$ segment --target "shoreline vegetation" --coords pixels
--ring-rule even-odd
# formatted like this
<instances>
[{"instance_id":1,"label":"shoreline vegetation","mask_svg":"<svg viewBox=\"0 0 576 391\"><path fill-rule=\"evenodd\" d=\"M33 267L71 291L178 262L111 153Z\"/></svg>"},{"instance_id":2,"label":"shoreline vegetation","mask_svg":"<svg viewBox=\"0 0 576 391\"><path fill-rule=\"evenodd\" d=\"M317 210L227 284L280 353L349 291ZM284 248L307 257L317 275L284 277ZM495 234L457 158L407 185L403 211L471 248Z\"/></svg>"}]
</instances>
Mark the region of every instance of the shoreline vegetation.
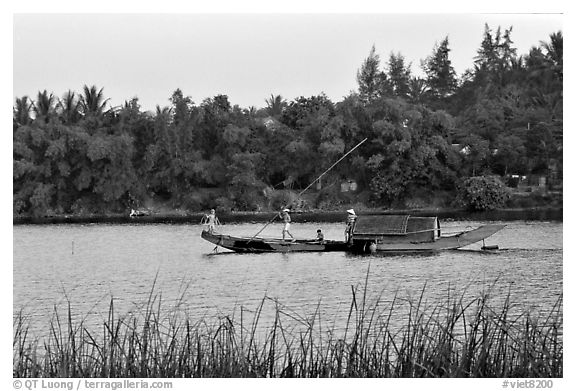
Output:
<instances>
[{"instance_id":1,"label":"shoreline vegetation","mask_svg":"<svg viewBox=\"0 0 576 391\"><path fill-rule=\"evenodd\" d=\"M45 340L31 336L26 316L21 312L13 315L13 376L18 378L35 377L125 377L239 377L404 377L496 377L555 378L563 376L563 299L561 295L547 314L535 316L527 311L519 312L507 296L494 306L489 287L472 298L465 298L465 294L448 293L446 298L435 304L429 304L425 298L425 285L417 298L403 300L396 294L390 304L382 305L381 298L367 299L365 290L353 285L345 328L336 331L330 319L320 318L320 302L312 315L303 316L286 309L279 301L265 296L254 311L241 308L230 315L196 321L181 312L167 310L153 287L147 302L139 311L118 314L112 299L98 332L89 329L82 320L76 321L69 301L66 315L60 316L55 308Z\"/></svg>"},{"instance_id":2,"label":"shoreline vegetation","mask_svg":"<svg viewBox=\"0 0 576 391\"><path fill-rule=\"evenodd\" d=\"M100 223L123 224L199 224L206 213L173 210L159 213L152 213L136 217L131 217L125 213L73 215L29 216L13 216L13 225L34 224L81 224ZM540 221L544 220L563 221L563 207L535 207L531 208L500 209L480 212L472 212L460 209L437 208L433 209L372 209L358 210L359 214L408 214L416 216L437 216L442 219L495 221L528 220ZM298 223L313 222L339 222L345 220L346 212L342 210L318 210L296 211L292 214L293 221ZM227 212L217 213L222 223L258 223L267 222L275 216L277 212L256 212L245 211L241 212Z\"/></svg>"},{"instance_id":3,"label":"shoreline vegetation","mask_svg":"<svg viewBox=\"0 0 576 391\"><path fill-rule=\"evenodd\" d=\"M374 46L356 71L357 88L335 103L324 94L287 98L273 93L262 108L238 106L225 93L203 98L186 95L179 87L169 96L169 106L157 105L155 111L144 111L135 96L112 108L102 86L84 84L80 91L39 91L35 97L17 97L13 106L13 218L56 216L87 216L130 213L132 209L152 209L163 214L175 211L202 212L214 208L219 213L237 211L278 211L296 201L303 210L338 210L370 208L410 209L431 208L463 208L471 211L546 206L563 207L563 31L553 32L523 54L518 53L511 38L512 28L486 26L472 66L458 77L451 65L449 39L445 37L420 64L426 77L416 77L411 70L411 63L399 52L382 59Z\"/></svg>"}]
</instances>

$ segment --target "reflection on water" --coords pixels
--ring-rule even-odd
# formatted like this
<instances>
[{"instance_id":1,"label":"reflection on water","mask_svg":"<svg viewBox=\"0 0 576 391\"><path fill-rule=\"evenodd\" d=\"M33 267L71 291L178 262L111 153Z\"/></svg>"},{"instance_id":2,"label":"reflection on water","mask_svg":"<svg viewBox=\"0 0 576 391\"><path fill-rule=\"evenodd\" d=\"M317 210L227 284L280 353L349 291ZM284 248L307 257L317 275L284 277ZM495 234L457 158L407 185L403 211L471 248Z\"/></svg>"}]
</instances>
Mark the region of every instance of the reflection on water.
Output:
<instances>
[{"instance_id":1,"label":"reflection on water","mask_svg":"<svg viewBox=\"0 0 576 391\"><path fill-rule=\"evenodd\" d=\"M495 253L480 253L481 242L465 249L424 256L356 256L343 253L253 254L213 253L213 245L200 239L201 227L196 225L93 225L14 226L13 312L23 311L31 317L32 333L45 334L55 306L65 312L69 301L73 315L93 324L102 324L112 297L117 312L137 311L147 301L153 287L164 308L177 308L194 318L223 316L256 309L264 297L270 298L265 305L273 310L276 299L285 311L309 318L319 309L322 320L339 328L346 321L352 297L352 287L366 288L366 301L387 308L394 298L417 301L424 287L424 301L432 306L445 301L449 295L476 296L490 287L491 300L498 302L510 295L511 303L520 311L528 310L547 313L562 293L562 222L506 222L508 227L486 240L486 244L498 244L501 250ZM327 239L342 239L343 224L294 223L291 230L298 237L315 237L316 229L322 228ZM239 235L250 235L258 231L262 225L240 224L221 226L223 232ZM452 222L446 224L445 230L458 230L468 226L478 226L480 222ZM281 224L271 224L263 234L272 236L281 234Z\"/></svg>"}]
</instances>

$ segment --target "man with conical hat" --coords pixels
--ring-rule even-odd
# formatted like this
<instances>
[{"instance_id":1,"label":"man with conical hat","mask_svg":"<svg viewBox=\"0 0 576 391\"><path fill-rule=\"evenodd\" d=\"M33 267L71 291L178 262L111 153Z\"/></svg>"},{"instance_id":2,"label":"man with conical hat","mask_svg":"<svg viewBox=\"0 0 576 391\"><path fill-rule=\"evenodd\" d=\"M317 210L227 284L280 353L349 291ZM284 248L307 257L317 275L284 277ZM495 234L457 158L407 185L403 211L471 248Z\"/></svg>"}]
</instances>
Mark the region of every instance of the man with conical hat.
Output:
<instances>
[{"instance_id":1,"label":"man with conical hat","mask_svg":"<svg viewBox=\"0 0 576 391\"><path fill-rule=\"evenodd\" d=\"M283 231L282 232L282 236L283 240L286 240L286 234L288 234L292 239L293 242L295 239L291 233L289 231L291 220L289 213L291 211L287 208L284 208L281 213L281 217L284 223Z\"/></svg>"}]
</instances>

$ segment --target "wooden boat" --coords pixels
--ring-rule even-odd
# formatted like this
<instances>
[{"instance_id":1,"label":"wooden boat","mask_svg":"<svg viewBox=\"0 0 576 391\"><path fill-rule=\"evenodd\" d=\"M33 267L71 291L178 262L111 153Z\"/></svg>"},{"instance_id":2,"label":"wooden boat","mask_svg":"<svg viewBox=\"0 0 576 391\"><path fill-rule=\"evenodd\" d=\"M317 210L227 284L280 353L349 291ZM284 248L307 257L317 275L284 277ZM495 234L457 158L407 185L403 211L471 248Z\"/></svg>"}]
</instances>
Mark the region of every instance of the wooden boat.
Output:
<instances>
[{"instance_id":1,"label":"wooden boat","mask_svg":"<svg viewBox=\"0 0 576 391\"><path fill-rule=\"evenodd\" d=\"M416 217L408 215L364 215L357 218L349 242L326 240L322 242L313 239L305 240L285 241L281 239L272 239L257 237L237 237L223 234L211 233L205 230L201 234L202 238L216 245L233 251L247 253L280 252L317 252L346 251L356 253L423 253L457 249L483 240L501 230L505 225L493 224L485 225L475 229L450 235L442 235L440 226L437 217ZM488 246L492 250L498 246Z\"/></svg>"},{"instance_id":2,"label":"wooden boat","mask_svg":"<svg viewBox=\"0 0 576 391\"><path fill-rule=\"evenodd\" d=\"M247 253L284 252L318 252L345 251L349 246L343 241L335 241L327 240L320 242L316 240L306 240L298 239L294 241L285 241L281 239L275 239L256 237L238 237L227 235L214 233L204 230L201 235L202 238L216 245L233 251Z\"/></svg>"},{"instance_id":3,"label":"wooden boat","mask_svg":"<svg viewBox=\"0 0 576 391\"><path fill-rule=\"evenodd\" d=\"M458 249L483 240L503 229L506 225L494 224L485 225L475 229L448 235L443 235L437 217L416 217L408 215L381 215L377 216L359 216L355 224L351 241L351 250L355 252L383 252L394 253L417 252L432 252ZM498 247L489 246L490 250Z\"/></svg>"}]
</instances>

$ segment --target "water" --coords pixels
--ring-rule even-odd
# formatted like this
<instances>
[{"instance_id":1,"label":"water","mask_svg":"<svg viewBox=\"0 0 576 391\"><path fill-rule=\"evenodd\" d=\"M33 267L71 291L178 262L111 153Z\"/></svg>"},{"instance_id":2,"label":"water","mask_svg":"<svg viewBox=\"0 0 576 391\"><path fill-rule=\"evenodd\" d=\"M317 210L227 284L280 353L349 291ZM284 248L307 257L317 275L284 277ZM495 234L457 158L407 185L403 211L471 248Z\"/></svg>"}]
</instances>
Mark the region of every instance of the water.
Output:
<instances>
[{"instance_id":1,"label":"water","mask_svg":"<svg viewBox=\"0 0 576 391\"><path fill-rule=\"evenodd\" d=\"M562 222L506 222L507 227L486 240L486 245L498 244L502 251L492 254L478 252L482 243L472 245L463 250L445 252L426 256L358 256L342 253L240 254L223 251L213 255L213 245L200 238L201 227L197 225L14 225L13 309L15 314L21 311L30 318L30 331L37 336L46 335L55 308L65 314L69 303L74 317L96 326L106 318L111 298L118 313L139 312L151 293L161 295L163 309L177 308L193 318L215 319L219 316L239 316L240 308L249 319L266 296L263 323L272 319L276 300L284 311L297 317L310 318L318 310L323 321L337 329L344 327L352 297L352 286L365 290L368 304L377 302L385 309L396 295L399 300L418 300L423 289L425 302L433 305L446 300L447 295L463 294L474 298L489 288L493 302L502 302L508 294L516 310L547 314L562 293ZM343 224L327 223L293 223L290 231L297 237L315 237L316 229L322 228L327 239L343 239ZM235 224L222 226L223 232L244 236L256 233L263 226L258 224ZM457 231L483 222L459 222L443 223L443 231ZM281 224L273 224L262 233L272 236L281 233Z\"/></svg>"}]
</instances>

